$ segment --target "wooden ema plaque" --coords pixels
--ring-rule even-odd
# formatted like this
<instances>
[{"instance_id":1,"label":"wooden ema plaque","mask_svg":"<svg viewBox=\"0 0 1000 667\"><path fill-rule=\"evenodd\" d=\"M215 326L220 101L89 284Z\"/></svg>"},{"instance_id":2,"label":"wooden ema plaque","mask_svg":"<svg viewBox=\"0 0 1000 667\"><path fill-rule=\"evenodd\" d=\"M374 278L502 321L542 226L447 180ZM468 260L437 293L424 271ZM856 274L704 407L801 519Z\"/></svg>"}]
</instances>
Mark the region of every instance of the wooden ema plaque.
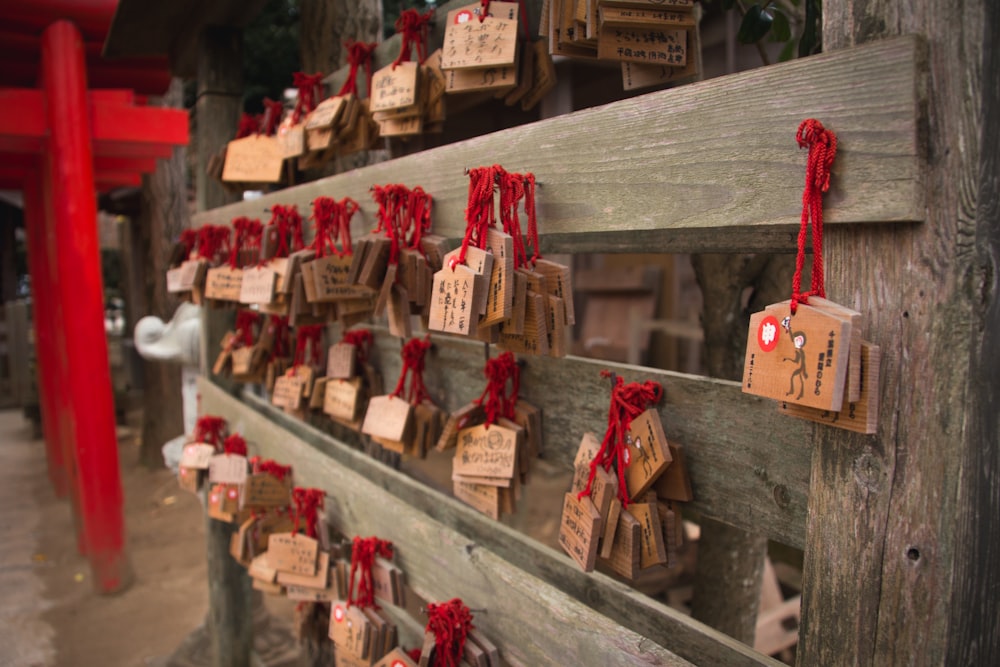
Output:
<instances>
[{"instance_id":1,"label":"wooden ema plaque","mask_svg":"<svg viewBox=\"0 0 1000 667\"><path fill-rule=\"evenodd\" d=\"M167 291L171 293L180 293L192 291L201 281L207 266L207 262L199 259L185 260L180 266L167 271Z\"/></svg>"},{"instance_id":2,"label":"wooden ema plaque","mask_svg":"<svg viewBox=\"0 0 1000 667\"><path fill-rule=\"evenodd\" d=\"M658 413L650 408L633 419L626 437L625 475L628 497L632 499L638 499L667 468L672 460L668 445Z\"/></svg>"},{"instance_id":3,"label":"wooden ema plaque","mask_svg":"<svg viewBox=\"0 0 1000 667\"><path fill-rule=\"evenodd\" d=\"M513 239L510 235L493 228L489 228L486 241L488 251L493 255L492 268L488 284L485 314L479 323L480 326L497 324L511 317L513 293Z\"/></svg>"},{"instance_id":4,"label":"wooden ema plaque","mask_svg":"<svg viewBox=\"0 0 1000 667\"><path fill-rule=\"evenodd\" d=\"M626 509L622 509L620 513L609 555L606 561L611 570L631 580L635 579L639 570L641 556L640 551L641 529L639 521Z\"/></svg>"},{"instance_id":5,"label":"wooden ema plaque","mask_svg":"<svg viewBox=\"0 0 1000 667\"><path fill-rule=\"evenodd\" d=\"M417 667L417 663L410 659L408 655L401 649L397 647L392 650L376 663L375 667Z\"/></svg>"},{"instance_id":6,"label":"wooden ema plaque","mask_svg":"<svg viewBox=\"0 0 1000 667\"><path fill-rule=\"evenodd\" d=\"M833 412L840 412L843 403L851 335L850 322L807 305L799 305L796 315L792 318L788 305L779 305L751 315L743 377L743 392L768 398Z\"/></svg>"},{"instance_id":7,"label":"wooden ema plaque","mask_svg":"<svg viewBox=\"0 0 1000 667\"><path fill-rule=\"evenodd\" d=\"M381 439L400 442L408 439L412 424L412 405L402 398L389 395L374 396L369 402L362 429L362 433Z\"/></svg>"},{"instance_id":8,"label":"wooden ema plaque","mask_svg":"<svg viewBox=\"0 0 1000 667\"><path fill-rule=\"evenodd\" d=\"M269 536L267 552L269 565L278 571L311 576L316 574L317 566L318 542L314 539L302 534L284 533L274 533Z\"/></svg>"},{"instance_id":9,"label":"wooden ema plaque","mask_svg":"<svg viewBox=\"0 0 1000 667\"><path fill-rule=\"evenodd\" d=\"M693 77L697 74L697 61L690 58L688 64L683 67L672 67L664 65L655 65L624 61L621 64L622 80L624 90L636 90L656 86L660 86L673 82Z\"/></svg>"},{"instance_id":10,"label":"wooden ema plaque","mask_svg":"<svg viewBox=\"0 0 1000 667\"><path fill-rule=\"evenodd\" d=\"M354 285L349 282L348 277L353 260L351 255L340 256L330 255L314 260L310 263L313 273L313 286L315 290L315 301L322 302L331 302L364 297L371 293L370 289L364 286Z\"/></svg>"},{"instance_id":11,"label":"wooden ema plaque","mask_svg":"<svg viewBox=\"0 0 1000 667\"><path fill-rule=\"evenodd\" d=\"M219 454L212 457L209 462L209 482L214 483L241 485L245 483L247 478L247 460L244 456L233 454Z\"/></svg>"},{"instance_id":12,"label":"wooden ema plaque","mask_svg":"<svg viewBox=\"0 0 1000 667\"><path fill-rule=\"evenodd\" d=\"M368 658L371 628L371 623L360 608L356 606L348 607L346 602L339 600L331 604L329 635L340 653L341 650L353 657L362 660Z\"/></svg>"},{"instance_id":13,"label":"wooden ema plaque","mask_svg":"<svg viewBox=\"0 0 1000 667\"><path fill-rule=\"evenodd\" d=\"M291 502L291 478L287 477L282 481L267 473L258 473L249 476L246 482L243 498L243 506L256 508L283 507L289 506Z\"/></svg>"},{"instance_id":14,"label":"wooden ema plaque","mask_svg":"<svg viewBox=\"0 0 1000 667\"><path fill-rule=\"evenodd\" d=\"M353 344L345 343L338 343L331 346L328 351L327 358L327 376L336 379L347 379L355 376L356 372L355 366L356 360L356 348Z\"/></svg>"},{"instance_id":15,"label":"wooden ema plaque","mask_svg":"<svg viewBox=\"0 0 1000 667\"><path fill-rule=\"evenodd\" d=\"M251 561L248 567L248 573L251 577L268 583L272 583L276 580L277 570L269 564L267 551L254 557Z\"/></svg>"},{"instance_id":16,"label":"wooden ema plaque","mask_svg":"<svg viewBox=\"0 0 1000 667\"><path fill-rule=\"evenodd\" d=\"M247 183L276 183L281 182L284 157L281 146L275 136L252 135L244 138L231 141L227 145L225 162L221 179L226 182Z\"/></svg>"},{"instance_id":17,"label":"wooden ema plaque","mask_svg":"<svg viewBox=\"0 0 1000 667\"><path fill-rule=\"evenodd\" d=\"M599 557L603 559L609 559L611 556L617 529L620 522L620 515L622 511L622 505L619 499L616 497L611 500L607 515L602 517L603 525L600 541L599 553Z\"/></svg>"},{"instance_id":18,"label":"wooden ema plaque","mask_svg":"<svg viewBox=\"0 0 1000 667\"><path fill-rule=\"evenodd\" d=\"M568 555L575 560L584 572L592 571L595 565L600 533L599 527L601 520L600 514L589 497L578 499L575 493L565 493L559 535L559 542Z\"/></svg>"},{"instance_id":19,"label":"wooden ema plaque","mask_svg":"<svg viewBox=\"0 0 1000 667\"><path fill-rule=\"evenodd\" d=\"M851 335L847 374L845 400L849 402L858 402L861 392L860 365L861 343L862 345L861 331L863 320L861 313L835 303L824 298L816 297L810 297L809 305L829 314L833 315L851 324ZM771 310L775 306L769 306L766 310Z\"/></svg>"},{"instance_id":20,"label":"wooden ema plaque","mask_svg":"<svg viewBox=\"0 0 1000 667\"><path fill-rule=\"evenodd\" d=\"M518 3L490 2L488 15L480 20L481 5L473 4L451 11L447 15L441 60L442 69L456 69L481 68L513 64L515 60L517 47L517 21Z\"/></svg>"},{"instance_id":21,"label":"wooden ema plaque","mask_svg":"<svg viewBox=\"0 0 1000 667\"><path fill-rule=\"evenodd\" d=\"M390 65L379 69L372 77L372 96L370 104L371 111L374 112L405 107L410 107L418 103L419 67L416 62L404 62L394 66Z\"/></svg>"},{"instance_id":22,"label":"wooden ema plaque","mask_svg":"<svg viewBox=\"0 0 1000 667\"><path fill-rule=\"evenodd\" d=\"M516 353L540 356L549 354L549 350L546 318L546 295L534 292L529 289L525 299L524 321L522 334L512 334L505 331L500 333L498 345L501 349Z\"/></svg>"},{"instance_id":23,"label":"wooden ema plaque","mask_svg":"<svg viewBox=\"0 0 1000 667\"><path fill-rule=\"evenodd\" d=\"M271 400L273 405L287 409L294 409L298 408L303 397L304 388L304 384L300 378L296 375L288 375L287 373L281 375L275 379Z\"/></svg>"},{"instance_id":24,"label":"wooden ema plaque","mask_svg":"<svg viewBox=\"0 0 1000 667\"><path fill-rule=\"evenodd\" d=\"M464 429L458 434L458 444L453 464L453 472L463 476L500 478L509 479L513 477L517 469L517 433L513 430L495 424L487 428L484 424Z\"/></svg>"},{"instance_id":25,"label":"wooden ema plaque","mask_svg":"<svg viewBox=\"0 0 1000 667\"><path fill-rule=\"evenodd\" d=\"M860 362L860 395L858 401L850 402L839 411L820 410L786 402L779 402L779 411L785 414L855 432L874 435L877 431L879 400L878 382L880 361L880 347L865 341L861 343Z\"/></svg>"},{"instance_id":26,"label":"wooden ema plaque","mask_svg":"<svg viewBox=\"0 0 1000 667\"><path fill-rule=\"evenodd\" d=\"M268 304L274 300L277 272L267 267L253 267L243 271L240 290L239 301L246 304Z\"/></svg>"},{"instance_id":27,"label":"wooden ema plaque","mask_svg":"<svg viewBox=\"0 0 1000 667\"><path fill-rule=\"evenodd\" d=\"M693 12L676 9L642 9L630 8L626 9L613 7L601 6L599 10L600 27L620 27L624 28L670 26L682 28L694 28L695 24Z\"/></svg>"},{"instance_id":28,"label":"wooden ema plaque","mask_svg":"<svg viewBox=\"0 0 1000 667\"><path fill-rule=\"evenodd\" d=\"M292 585L316 589L326 589L328 581L330 553L321 550L318 554L315 572L311 575L302 574L285 571L278 569L276 576L276 582L286 586Z\"/></svg>"},{"instance_id":29,"label":"wooden ema plaque","mask_svg":"<svg viewBox=\"0 0 1000 667\"><path fill-rule=\"evenodd\" d=\"M457 265L454 270L446 267L434 273L428 329L468 336L478 321L478 315L474 312L473 301L475 290L476 273L467 266Z\"/></svg>"},{"instance_id":30,"label":"wooden ema plaque","mask_svg":"<svg viewBox=\"0 0 1000 667\"><path fill-rule=\"evenodd\" d=\"M209 299L236 302L240 300L243 270L231 268L228 264L206 270L205 297Z\"/></svg>"},{"instance_id":31,"label":"wooden ema plaque","mask_svg":"<svg viewBox=\"0 0 1000 667\"><path fill-rule=\"evenodd\" d=\"M666 553L663 535L663 530L657 509L655 494L651 493L652 497L644 502L631 503L627 510L640 524L640 534L639 547L640 555L639 568L643 569L664 563L666 559Z\"/></svg>"},{"instance_id":32,"label":"wooden ema plaque","mask_svg":"<svg viewBox=\"0 0 1000 667\"><path fill-rule=\"evenodd\" d=\"M210 462L216 451L214 446L203 443L194 442L186 444L183 448L179 465L184 468L204 470L209 468Z\"/></svg>"},{"instance_id":33,"label":"wooden ema plaque","mask_svg":"<svg viewBox=\"0 0 1000 667\"><path fill-rule=\"evenodd\" d=\"M597 54L599 59L617 60L673 67L684 67L687 63L687 43L688 31L681 29L666 29L654 27L635 27L631 28L609 27L600 31Z\"/></svg>"},{"instance_id":34,"label":"wooden ema plaque","mask_svg":"<svg viewBox=\"0 0 1000 667\"><path fill-rule=\"evenodd\" d=\"M456 498L493 519L498 521L500 514L500 508L499 487L453 480L453 491Z\"/></svg>"},{"instance_id":35,"label":"wooden ema plaque","mask_svg":"<svg viewBox=\"0 0 1000 667\"><path fill-rule=\"evenodd\" d=\"M509 91L516 85L517 65L513 65L489 67L480 69L454 69L444 70L445 88L448 93L468 93L480 91Z\"/></svg>"},{"instance_id":36,"label":"wooden ema plaque","mask_svg":"<svg viewBox=\"0 0 1000 667\"><path fill-rule=\"evenodd\" d=\"M690 478L687 470L683 448L673 443L669 443L669 449L672 460L664 472L654 484L653 488L659 498L676 501L687 502L693 500L693 493Z\"/></svg>"},{"instance_id":37,"label":"wooden ema plaque","mask_svg":"<svg viewBox=\"0 0 1000 667\"><path fill-rule=\"evenodd\" d=\"M576 322L572 287L570 279L570 267L548 260L540 259L535 262L534 271L544 277L545 284L547 293L555 296L561 299L564 307L564 316L565 324L573 326Z\"/></svg>"},{"instance_id":38,"label":"wooden ema plaque","mask_svg":"<svg viewBox=\"0 0 1000 667\"><path fill-rule=\"evenodd\" d=\"M475 273L475 291L473 297L473 309L477 317L486 313L486 304L488 293L488 286L489 278L492 274L493 255L485 250L471 246L467 248L466 261L466 266ZM443 262L443 267L447 269L454 257L457 261L461 249L456 249L444 255Z\"/></svg>"},{"instance_id":39,"label":"wooden ema plaque","mask_svg":"<svg viewBox=\"0 0 1000 667\"><path fill-rule=\"evenodd\" d=\"M578 492L583 491L586 487L589 477L590 463L599 452L601 444L594 433L590 432L586 432L582 437L574 461L574 476L571 485L571 491Z\"/></svg>"}]
</instances>

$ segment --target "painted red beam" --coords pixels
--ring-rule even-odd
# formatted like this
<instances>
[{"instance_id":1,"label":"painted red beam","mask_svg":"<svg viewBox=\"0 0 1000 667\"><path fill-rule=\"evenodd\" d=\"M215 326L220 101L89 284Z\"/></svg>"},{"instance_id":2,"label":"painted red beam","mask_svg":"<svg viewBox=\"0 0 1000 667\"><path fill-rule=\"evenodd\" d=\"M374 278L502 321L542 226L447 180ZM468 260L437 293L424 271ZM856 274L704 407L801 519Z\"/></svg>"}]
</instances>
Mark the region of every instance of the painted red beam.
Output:
<instances>
[{"instance_id":1,"label":"painted red beam","mask_svg":"<svg viewBox=\"0 0 1000 667\"><path fill-rule=\"evenodd\" d=\"M46 117L50 130L45 199L52 203L56 255L50 258L68 278L53 286L66 323L72 325L72 333L63 327L58 334L65 348L69 402L65 416L70 428L84 542L96 589L107 594L128 586L129 569L124 552L123 494L120 476L113 400L104 321L103 289L96 219L96 205L86 71L81 37L75 26L67 21L56 21L43 32L42 67Z\"/></svg>"},{"instance_id":2,"label":"painted red beam","mask_svg":"<svg viewBox=\"0 0 1000 667\"><path fill-rule=\"evenodd\" d=\"M97 154L119 157L169 157L174 146L186 145L189 137L187 112L181 109L166 109L159 107L134 106L134 94L130 91L117 90L95 91L90 92L89 103L91 136L97 149ZM24 143L25 139L40 139L46 137L45 108L41 91L28 88L0 88L0 152L23 152L7 148L8 144L25 147L35 146L41 151L41 144Z\"/></svg>"},{"instance_id":3,"label":"painted red beam","mask_svg":"<svg viewBox=\"0 0 1000 667\"><path fill-rule=\"evenodd\" d=\"M25 28L32 32L39 33L55 21L61 19L73 22L88 40L104 42L118 4L118 0L1 0L0 5L0 23L8 28Z\"/></svg>"},{"instance_id":4,"label":"painted red beam","mask_svg":"<svg viewBox=\"0 0 1000 667\"><path fill-rule=\"evenodd\" d=\"M95 88L115 88L126 87L131 88L145 95L164 95L172 80L167 64L159 64L152 66L132 63L126 60L120 62L97 59L88 64L90 84ZM31 87L37 84L39 72L37 63L26 60L13 59L0 51L0 86Z\"/></svg>"}]
</instances>

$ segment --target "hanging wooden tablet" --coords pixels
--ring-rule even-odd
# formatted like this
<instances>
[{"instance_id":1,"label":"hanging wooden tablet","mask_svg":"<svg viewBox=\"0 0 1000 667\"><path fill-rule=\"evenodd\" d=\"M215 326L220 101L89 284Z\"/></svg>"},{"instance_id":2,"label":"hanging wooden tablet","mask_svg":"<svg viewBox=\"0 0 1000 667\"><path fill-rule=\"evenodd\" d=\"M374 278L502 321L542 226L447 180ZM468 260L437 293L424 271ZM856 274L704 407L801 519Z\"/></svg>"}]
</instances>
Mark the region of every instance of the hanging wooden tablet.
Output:
<instances>
[{"instance_id":1,"label":"hanging wooden tablet","mask_svg":"<svg viewBox=\"0 0 1000 667\"><path fill-rule=\"evenodd\" d=\"M640 567L641 553L640 549L641 531L641 524L627 509L622 509L619 515L618 524L615 530L608 559L601 559L611 570L628 579L633 580L637 577Z\"/></svg>"},{"instance_id":2,"label":"hanging wooden tablet","mask_svg":"<svg viewBox=\"0 0 1000 667\"><path fill-rule=\"evenodd\" d=\"M482 16L482 5L472 4L448 12L442 49L441 69L458 69L481 68L513 64L516 56L518 17L518 3L490 2L487 16Z\"/></svg>"},{"instance_id":3,"label":"hanging wooden tablet","mask_svg":"<svg viewBox=\"0 0 1000 667\"><path fill-rule=\"evenodd\" d=\"M860 381L861 389L859 399L854 402L847 402L839 412L828 410L820 410L790 403L783 401L779 401L779 411L785 414L843 429L872 435L877 432L879 398L878 383L880 360L879 346L863 341L861 345L860 360Z\"/></svg>"},{"instance_id":4,"label":"hanging wooden tablet","mask_svg":"<svg viewBox=\"0 0 1000 667\"><path fill-rule=\"evenodd\" d=\"M837 412L842 408L847 375L849 350L852 333L850 323L836 316L807 305L799 305L793 318L789 304L778 304L751 316L743 378L743 392L808 407Z\"/></svg>"},{"instance_id":5,"label":"hanging wooden tablet","mask_svg":"<svg viewBox=\"0 0 1000 667\"><path fill-rule=\"evenodd\" d=\"M578 499L576 493L566 493L564 499L559 535L559 543L570 557L574 559L584 572L589 572L594 569L599 541L600 514L589 497Z\"/></svg>"},{"instance_id":6,"label":"hanging wooden tablet","mask_svg":"<svg viewBox=\"0 0 1000 667\"><path fill-rule=\"evenodd\" d=\"M625 476L629 498L640 498L667 468L672 460L669 448L658 413L651 408L632 419L626 437Z\"/></svg>"},{"instance_id":7,"label":"hanging wooden tablet","mask_svg":"<svg viewBox=\"0 0 1000 667\"><path fill-rule=\"evenodd\" d=\"M484 314L479 323L480 326L497 324L509 318L511 315L514 290L512 285L513 261L513 238L508 234L491 227L486 234L486 249L492 256L492 265L486 292L487 296Z\"/></svg>"},{"instance_id":8,"label":"hanging wooden tablet","mask_svg":"<svg viewBox=\"0 0 1000 667\"><path fill-rule=\"evenodd\" d=\"M671 461L664 472L657 480L652 487L659 499L687 502L693 500L693 493L690 479L685 461L683 448L675 443L669 442L669 449Z\"/></svg>"}]
</instances>

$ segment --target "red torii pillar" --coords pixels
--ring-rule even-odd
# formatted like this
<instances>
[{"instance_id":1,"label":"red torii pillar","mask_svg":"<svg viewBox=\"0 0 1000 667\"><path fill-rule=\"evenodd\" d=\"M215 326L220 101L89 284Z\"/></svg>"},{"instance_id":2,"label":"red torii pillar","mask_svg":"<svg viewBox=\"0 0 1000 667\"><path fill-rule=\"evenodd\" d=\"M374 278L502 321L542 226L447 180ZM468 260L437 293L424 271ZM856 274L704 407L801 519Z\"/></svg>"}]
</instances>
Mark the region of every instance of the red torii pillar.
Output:
<instances>
[{"instance_id":1,"label":"red torii pillar","mask_svg":"<svg viewBox=\"0 0 1000 667\"><path fill-rule=\"evenodd\" d=\"M47 281L49 308L42 321L62 327L54 333L58 343L39 348L39 356L57 354L63 358L42 358L41 369L61 369L66 392L65 403L57 390L55 405L59 433L64 439L64 462L74 490L80 545L89 559L96 587L103 592L116 592L129 583L130 571L124 552L123 496L120 475L113 398L104 321L104 299L96 216L97 212L84 46L78 29L68 21L57 21L43 31L41 73L49 131L48 146L43 163L43 196L51 208L51 215L41 215L48 252L40 259L50 264L49 278L56 277L54 284Z\"/></svg>"}]
</instances>

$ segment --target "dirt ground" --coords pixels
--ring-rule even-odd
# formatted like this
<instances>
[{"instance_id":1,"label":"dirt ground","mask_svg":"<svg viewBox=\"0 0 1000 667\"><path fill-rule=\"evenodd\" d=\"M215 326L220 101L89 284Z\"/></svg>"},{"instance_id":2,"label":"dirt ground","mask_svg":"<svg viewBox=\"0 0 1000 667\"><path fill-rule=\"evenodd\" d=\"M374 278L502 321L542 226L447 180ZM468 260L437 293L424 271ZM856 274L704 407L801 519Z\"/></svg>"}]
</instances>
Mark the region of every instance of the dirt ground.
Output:
<instances>
[{"instance_id":1,"label":"dirt ground","mask_svg":"<svg viewBox=\"0 0 1000 667\"><path fill-rule=\"evenodd\" d=\"M0 521L5 539L0 551L0 588L5 594L0 611L0 667L159 667L204 620L208 609L203 515L197 497L179 490L174 477L165 469L150 471L138 465L138 443L125 429L119 442L127 537L127 552L135 575L132 585L121 593L105 597L94 592L87 560L78 553L69 503L55 497L47 476L44 443L32 436L32 425L17 411L5 411L0 413ZM281 623L281 612L290 621L288 609L274 610L274 618Z\"/></svg>"}]
</instances>

